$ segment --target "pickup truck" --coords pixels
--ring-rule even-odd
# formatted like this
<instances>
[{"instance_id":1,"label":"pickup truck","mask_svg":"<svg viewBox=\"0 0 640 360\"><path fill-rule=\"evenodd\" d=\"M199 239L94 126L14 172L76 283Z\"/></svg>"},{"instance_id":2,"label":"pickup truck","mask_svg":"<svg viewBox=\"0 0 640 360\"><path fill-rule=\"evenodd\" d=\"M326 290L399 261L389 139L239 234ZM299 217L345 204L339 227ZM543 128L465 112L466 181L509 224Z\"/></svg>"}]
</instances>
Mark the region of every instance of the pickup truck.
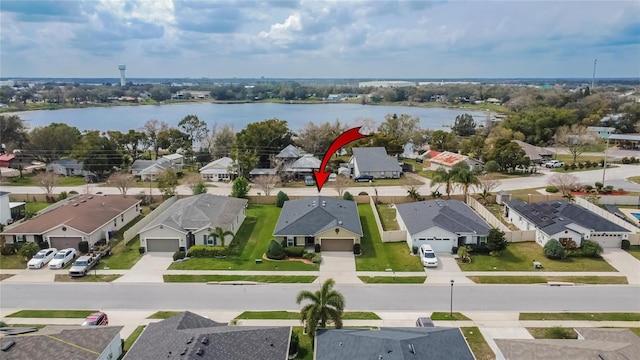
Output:
<instances>
[{"instance_id":1,"label":"pickup truck","mask_svg":"<svg viewBox=\"0 0 640 360\"><path fill-rule=\"evenodd\" d=\"M560 168L564 167L564 163L560 161L556 160L552 160L547 162L543 165L547 168Z\"/></svg>"},{"instance_id":2,"label":"pickup truck","mask_svg":"<svg viewBox=\"0 0 640 360\"><path fill-rule=\"evenodd\" d=\"M72 277L82 277L86 275L93 268L99 263L100 259L107 256L111 254L111 249L107 248L106 250L100 251L95 251L91 252L87 255L82 256L77 259L73 264L69 271L69 275Z\"/></svg>"}]
</instances>

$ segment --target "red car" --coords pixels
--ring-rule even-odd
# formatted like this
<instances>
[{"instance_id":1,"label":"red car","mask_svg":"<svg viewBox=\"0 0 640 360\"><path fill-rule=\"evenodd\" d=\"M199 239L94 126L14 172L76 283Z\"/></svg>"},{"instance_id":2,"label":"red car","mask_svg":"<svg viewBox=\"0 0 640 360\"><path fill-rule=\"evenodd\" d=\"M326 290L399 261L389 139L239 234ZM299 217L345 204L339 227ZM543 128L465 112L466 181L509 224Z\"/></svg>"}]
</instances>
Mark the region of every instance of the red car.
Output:
<instances>
[{"instance_id":1,"label":"red car","mask_svg":"<svg viewBox=\"0 0 640 360\"><path fill-rule=\"evenodd\" d=\"M97 312L91 314L86 318L82 324L82 326L104 326L108 325L108 317L106 313L102 312Z\"/></svg>"}]
</instances>

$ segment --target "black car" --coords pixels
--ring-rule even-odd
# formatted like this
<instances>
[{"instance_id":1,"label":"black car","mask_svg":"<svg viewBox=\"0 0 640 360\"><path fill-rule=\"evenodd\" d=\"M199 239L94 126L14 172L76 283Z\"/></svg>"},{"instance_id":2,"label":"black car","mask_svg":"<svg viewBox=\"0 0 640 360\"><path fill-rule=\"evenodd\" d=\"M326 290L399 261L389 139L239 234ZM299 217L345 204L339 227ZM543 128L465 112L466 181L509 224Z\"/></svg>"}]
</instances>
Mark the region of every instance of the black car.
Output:
<instances>
[{"instance_id":1,"label":"black car","mask_svg":"<svg viewBox=\"0 0 640 360\"><path fill-rule=\"evenodd\" d=\"M363 174L354 178L354 181L359 182L372 182L374 179L375 178L371 175L367 175Z\"/></svg>"}]
</instances>

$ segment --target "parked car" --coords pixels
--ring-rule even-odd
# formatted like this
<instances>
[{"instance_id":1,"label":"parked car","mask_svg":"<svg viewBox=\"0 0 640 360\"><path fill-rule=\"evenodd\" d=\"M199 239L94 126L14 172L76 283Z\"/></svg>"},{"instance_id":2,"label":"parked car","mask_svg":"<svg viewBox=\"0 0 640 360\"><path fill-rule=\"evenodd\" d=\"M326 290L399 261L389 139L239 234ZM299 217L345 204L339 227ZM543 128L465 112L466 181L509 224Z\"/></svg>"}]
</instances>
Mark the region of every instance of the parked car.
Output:
<instances>
[{"instance_id":1,"label":"parked car","mask_svg":"<svg viewBox=\"0 0 640 360\"><path fill-rule=\"evenodd\" d=\"M547 162L543 165L547 168L560 168L564 167L564 163L560 161L556 160L552 160Z\"/></svg>"},{"instance_id":2,"label":"parked car","mask_svg":"<svg viewBox=\"0 0 640 360\"><path fill-rule=\"evenodd\" d=\"M52 260L54 256L58 249L52 248L47 248L49 249L40 250L32 259L28 261L28 269L39 269L43 267L51 260Z\"/></svg>"},{"instance_id":3,"label":"parked car","mask_svg":"<svg viewBox=\"0 0 640 360\"><path fill-rule=\"evenodd\" d=\"M438 265L438 260L436 255L431 246L426 244L420 246L419 251L421 261L424 267L437 267Z\"/></svg>"},{"instance_id":4,"label":"parked car","mask_svg":"<svg viewBox=\"0 0 640 360\"><path fill-rule=\"evenodd\" d=\"M81 256L74 262L72 266L69 270L69 275L72 277L82 277L87 275L88 271L97 265L101 256L91 256L85 255L87 256Z\"/></svg>"},{"instance_id":5,"label":"parked car","mask_svg":"<svg viewBox=\"0 0 640 360\"><path fill-rule=\"evenodd\" d=\"M354 179L354 181L359 182L371 182L375 179L374 178L372 175L368 175L363 174L356 176Z\"/></svg>"},{"instance_id":6,"label":"parked car","mask_svg":"<svg viewBox=\"0 0 640 360\"><path fill-rule=\"evenodd\" d=\"M96 312L91 314L86 318L82 324L82 326L104 326L108 325L108 317L106 313L102 312Z\"/></svg>"},{"instance_id":7,"label":"parked car","mask_svg":"<svg viewBox=\"0 0 640 360\"><path fill-rule=\"evenodd\" d=\"M73 248L67 248L57 252L53 258L49 263L49 269L62 269L76 257L76 250Z\"/></svg>"},{"instance_id":8,"label":"parked car","mask_svg":"<svg viewBox=\"0 0 640 360\"><path fill-rule=\"evenodd\" d=\"M315 185L315 180L313 176L306 176L305 179L305 185L307 186L311 186Z\"/></svg>"},{"instance_id":9,"label":"parked car","mask_svg":"<svg viewBox=\"0 0 640 360\"><path fill-rule=\"evenodd\" d=\"M431 319L429 318L431 317L419 317L416 321L416 327L435 327L435 325Z\"/></svg>"}]
</instances>

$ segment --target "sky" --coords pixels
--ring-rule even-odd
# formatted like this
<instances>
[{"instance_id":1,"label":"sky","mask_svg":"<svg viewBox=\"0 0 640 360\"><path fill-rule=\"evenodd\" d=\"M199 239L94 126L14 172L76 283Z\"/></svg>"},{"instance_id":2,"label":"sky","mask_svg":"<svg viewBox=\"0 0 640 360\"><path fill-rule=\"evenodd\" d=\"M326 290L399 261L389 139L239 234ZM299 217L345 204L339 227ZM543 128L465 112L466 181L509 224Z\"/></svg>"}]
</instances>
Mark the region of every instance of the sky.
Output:
<instances>
[{"instance_id":1,"label":"sky","mask_svg":"<svg viewBox=\"0 0 640 360\"><path fill-rule=\"evenodd\" d=\"M640 77L640 1L478 1L376 1L316 0L306 1L105 0L0 0L0 77L49 77L64 78L119 77L118 64L126 64L128 78L365 78L382 79L513 78L591 78L597 58L596 77Z\"/></svg>"}]
</instances>

